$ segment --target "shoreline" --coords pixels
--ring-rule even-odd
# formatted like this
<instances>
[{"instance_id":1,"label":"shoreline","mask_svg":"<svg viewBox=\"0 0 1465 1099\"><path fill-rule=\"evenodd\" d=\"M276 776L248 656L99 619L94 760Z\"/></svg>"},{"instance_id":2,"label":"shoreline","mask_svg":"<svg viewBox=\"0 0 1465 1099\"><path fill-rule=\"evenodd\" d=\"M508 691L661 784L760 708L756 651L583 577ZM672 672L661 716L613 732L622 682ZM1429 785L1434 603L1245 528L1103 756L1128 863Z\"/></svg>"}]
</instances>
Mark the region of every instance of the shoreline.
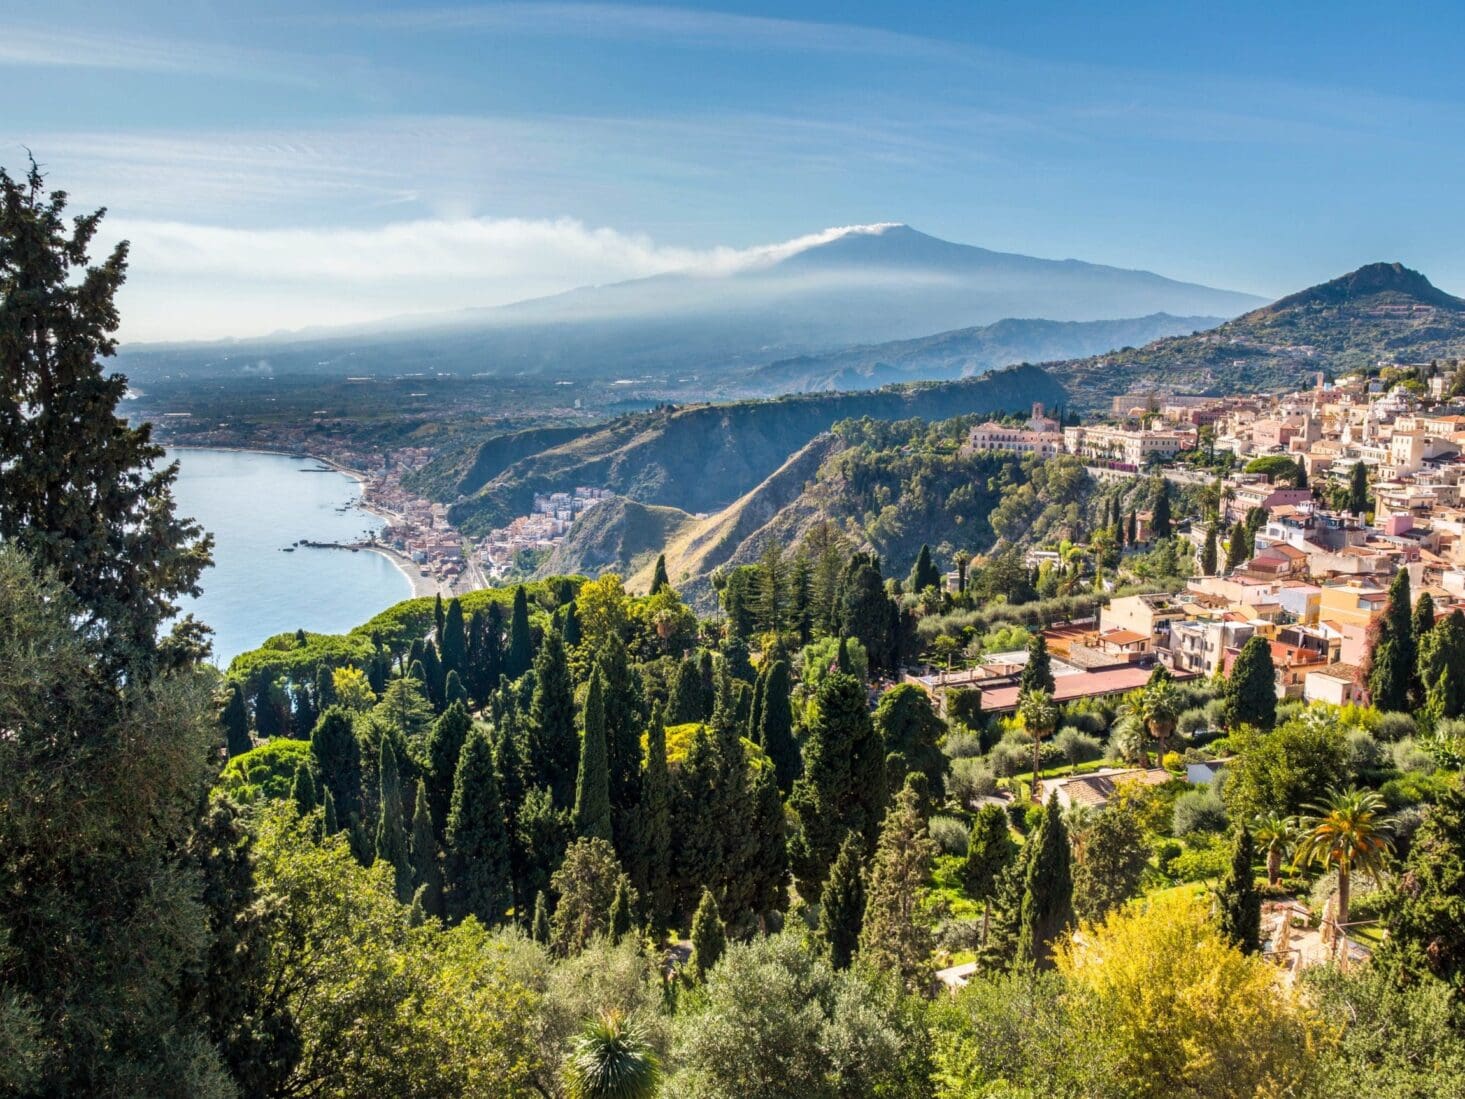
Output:
<instances>
[{"instance_id":1,"label":"shoreline","mask_svg":"<svg viewBox=\"0 0 1465 1099\"><path fill-rule=\"evenodd\" d=\"M186 444L165 445L166 449L260 454L320 462L356 482L360 493L355 503L360 509L388 524L401 521L399 515L368 503L365 499L366 475L361 471L347 467L334 460L305 452L266 449L261 447L225 446L202 446ZM365 543L353 548L379 554L392 563L408 582L411 593L408 598L421 598L441 595L446 599L454 594L451 585L432 577L422 575L416 563L395 549L375 543ZM317 548L349 549L353 547L337 546L322 546Z\"/></svg>"}]
</instances>

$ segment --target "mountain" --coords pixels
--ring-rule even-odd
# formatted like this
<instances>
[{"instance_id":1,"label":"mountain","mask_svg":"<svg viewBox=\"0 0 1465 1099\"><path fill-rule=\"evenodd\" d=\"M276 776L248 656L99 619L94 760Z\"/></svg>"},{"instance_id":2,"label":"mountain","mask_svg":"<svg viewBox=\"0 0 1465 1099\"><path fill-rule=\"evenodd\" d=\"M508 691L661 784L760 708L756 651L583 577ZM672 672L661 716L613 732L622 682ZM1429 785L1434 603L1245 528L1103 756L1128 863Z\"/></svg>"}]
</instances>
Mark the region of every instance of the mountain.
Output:
<instances>
[{"instance_id":1,"label":"mountain","mask_svg":"<svg viewBox=\"0 0 1465 1099\"><path fill-rule=\"evenodd\" d=\"M1152 273L1068 260L1040 259L943 241L902 225L879 225L825 233L806 245L766 251L724 267L702 268L574 291L515 304L347 330L330 330L201 345L124 348L120 368L140 384L161 376L228 377L267 361L274 373L374 374L410 371L503 375L525 372L564 377L659 376L678 371L719 372L747 370L791 356L989 324L1010 317L1036 317L1059 321L1089 321L1154 314L1232 316L1261 302L1248 295L1170 280Z\"/></svg>"},{"instance_id":2,"label":"mountain","mask_svg":"<svg viewBox=\"0 0 1465 1099\"><path fill-rule=\"evenodd\" d=\"M1111 397L1128 392L1217 394L1261 391L1303 384L1314 371L1336 376L1383 361L1418 362L1465 356L1465 301L1435 288L1424 275L1396 263L1375 263L1252 311L1205 332L1157 340L1144 346L1085 358L1042 364L1072 393L1075 407L1094 409L1107 406Z\"/></svg>"},{"instance_id":3,"label":"mountain","mask_svg":"<svg viewBox=\"0 0 1465 1099\"><path fill-rule=\"evenodd\" d=\"M966 328L915 339L860 346L780 360L755 370L747 379L747 387L770 392L846 391L914 380L942 380L971 376L987 370L1021 362L1040 362L1091 355L1113 349L1143 345L1161 337L1193 333L1220 325L1221 317L1180 317L1159 313L1140 318L1105 321L1053 321L1037 319L1004 319L990 325Z\"/></svg>"},{"instance_id":4,"label":"mountain","mask_svg":"<svg viewBox=\"0 0 1465 1099\"><path fill-rule=\"evenodd\" d=\"M874 420L943 419L964 414L1026 410L1034 401L1053 406L1065 403L1068 394L1049 375L1034 366L1018 366L955 382L914 384L853 393L800 395L771 399L662 409L623 417L507 464L472 494L451 506L450 519L469 535L479 535L529 511L535 495L582 485L601 487L641 503L663 505L691 513L719 510L763 481L793 453L839 421L867 417ZM518 445L490 442L496 456L515 452ZM483 468L498 468L497 456Z\"/></svg>"}]
</instances>

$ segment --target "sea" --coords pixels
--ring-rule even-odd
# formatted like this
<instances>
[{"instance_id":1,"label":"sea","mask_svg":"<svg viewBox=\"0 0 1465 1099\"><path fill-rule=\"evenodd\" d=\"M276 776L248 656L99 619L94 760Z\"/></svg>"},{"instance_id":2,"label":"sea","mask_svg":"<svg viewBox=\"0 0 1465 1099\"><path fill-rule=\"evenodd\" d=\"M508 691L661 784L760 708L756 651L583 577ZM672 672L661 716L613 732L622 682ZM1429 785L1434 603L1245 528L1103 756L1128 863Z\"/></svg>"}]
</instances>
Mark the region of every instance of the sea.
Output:
<instances>
[{"instance_id":1,"label":"sea","mask_svg":"<svg viewBox=\"0 0 1465 1099\"><path fill-rule=\"evenodd\" d=\"M175 488L178 514L195 519L214 536L214 563L201 577L202 595L183 601L182 612L190 612L213 629L213 662L226 669L233 657L284 631L344 632L412 594L412 583L390 559L374 551L296 546L297 541L353 542L382 527L384 521L360 508L361 487L355 479L311 459L256 452L189 448L168 451L181 470Z\"/></svg>"}]
</instances>

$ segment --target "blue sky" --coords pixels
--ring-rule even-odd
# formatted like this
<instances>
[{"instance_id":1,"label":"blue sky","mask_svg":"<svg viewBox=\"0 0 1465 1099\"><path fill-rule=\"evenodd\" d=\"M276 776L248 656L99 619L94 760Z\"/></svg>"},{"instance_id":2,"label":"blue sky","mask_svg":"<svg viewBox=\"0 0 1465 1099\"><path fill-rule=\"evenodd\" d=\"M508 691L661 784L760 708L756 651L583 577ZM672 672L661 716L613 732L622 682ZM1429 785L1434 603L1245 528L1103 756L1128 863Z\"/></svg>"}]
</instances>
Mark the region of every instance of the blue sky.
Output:
<instances>
[{"instance_id":1,"label":"blue sky","mask_svg":"<svg viewBox=\"0 0 1465 1099\"><path fill-rule=\"evenodd\" d=\"M595 3L429 4L132 0L126 4L0 1L0 80L11 88L0 116L0 165L19 168L27 145L80 204L107 204L112 228L135 241L123 336L146 339L228 335L507 300L742 255L744 250L844 225L901 220L939 236L999 249L1117 264L1268 295L1281 294L1374 260L1402 260L1452 291L1465 292L1465 207L1456 199L1465 167L1465 98L1458 47L1465 37L1465 5L1359 4L724 3L716 6Z\"/></svg>"}]
</instances>

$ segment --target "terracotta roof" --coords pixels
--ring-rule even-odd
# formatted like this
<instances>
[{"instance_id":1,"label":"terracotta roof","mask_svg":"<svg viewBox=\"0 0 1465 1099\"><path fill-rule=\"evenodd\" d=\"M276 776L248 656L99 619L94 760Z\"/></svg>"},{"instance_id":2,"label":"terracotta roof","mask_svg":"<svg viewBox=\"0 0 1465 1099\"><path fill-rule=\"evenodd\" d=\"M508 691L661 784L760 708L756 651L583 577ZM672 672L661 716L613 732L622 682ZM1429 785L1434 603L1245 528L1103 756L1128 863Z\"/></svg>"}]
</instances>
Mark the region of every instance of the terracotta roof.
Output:
<instances>
[{"instance_id":1,"label":"terracotta roof","mask_svg":"<svg viewBox=\"0 0 1465 1099\"><path fill-rule=\"evenodd\" d=\"M1352 682L1357 670L1355 665L1338 662L1319 668L1312 669L1308 674L1315 674L1342 681Z\"/></svg>"},{"instance_id":2,"label":"terracotta roof","mask_svg":"<svg viewBox=\"0 0 1465 1099\"><path fill-rule=\"evenodd\" d=\"M1054 701L1063 702L1078 698L1118 694L1144 686L1150 678L1152 666L1129 664L1120 667L1089 671L1055 677ZM1019 688L1013 685L984 690L981 703L984 712L998 712L1016 710ZM1174 669L1171 676L1179 682L1194 678L1196 674Z\"/></svg>"},{"instance_id":3,"label":"terracotta roof","mask_svg":"<svg viewBox=\"0 0 1465 1099\"><path fill-rule=\"evenodd\" d=\"M1100 636L1101 641L1119 645L1127 645L1149 640L1146 635L1130 630L1119 628L1113 628L1103 632Z\"/></svg>"},{"instance_id":4,"label":"terracotta roof","mask_svg":"<svg viewBox=\"0 0 1465 1099\"><path fill-rule=\"evenodd\" d=\"M1118 785L1125 782L1137 782L1143 785L1161 785L1177 777L1162 768L1128 770L1104 774L1096 774L1076 776L1049 786L1049 790L1063 789L1072 804L1100 807L1106 804Z\"/></svg>"}]
</instances>

